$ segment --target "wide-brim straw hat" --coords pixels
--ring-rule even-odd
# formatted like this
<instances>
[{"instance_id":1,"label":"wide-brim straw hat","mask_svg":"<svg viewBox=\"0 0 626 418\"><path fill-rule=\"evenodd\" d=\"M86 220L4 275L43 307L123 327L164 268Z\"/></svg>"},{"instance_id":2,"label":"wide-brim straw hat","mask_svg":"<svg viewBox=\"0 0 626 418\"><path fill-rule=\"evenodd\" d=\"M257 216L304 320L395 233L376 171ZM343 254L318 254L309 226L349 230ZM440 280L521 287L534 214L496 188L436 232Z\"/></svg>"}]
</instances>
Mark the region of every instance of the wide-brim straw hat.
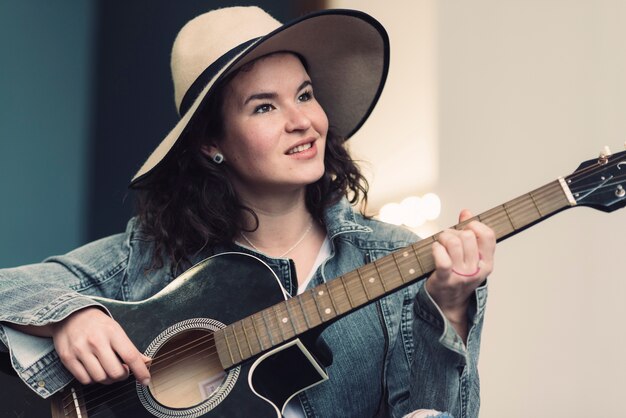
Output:
<instances>
[{"instance_id":1,"label":"wide-brim straw hat","mask_svg":"<svg viewBox=\"0 0 626 418\"><path fill-rule=\"evenodd\" d=\"M389 40L386 31L378 21L363 12L342 9L326 10L307 15L283 25L259 7L231 7L211 11L192 19L181 29L174 42L171 58L171 67L177 108L182 118L155 149L132 179L130 186L137 187L156 170L167 165L167 161L176 157L177 150L183 148L189 128L203 118L212 117L202 110L220 82L226 76L242 66L256 59L275 52L294 52L304 59L315 90L315 96L326 112L331 129L339 136L348 139L362 126L377 102L386 80L389 62Z\"/></svg>"}]
</instances>

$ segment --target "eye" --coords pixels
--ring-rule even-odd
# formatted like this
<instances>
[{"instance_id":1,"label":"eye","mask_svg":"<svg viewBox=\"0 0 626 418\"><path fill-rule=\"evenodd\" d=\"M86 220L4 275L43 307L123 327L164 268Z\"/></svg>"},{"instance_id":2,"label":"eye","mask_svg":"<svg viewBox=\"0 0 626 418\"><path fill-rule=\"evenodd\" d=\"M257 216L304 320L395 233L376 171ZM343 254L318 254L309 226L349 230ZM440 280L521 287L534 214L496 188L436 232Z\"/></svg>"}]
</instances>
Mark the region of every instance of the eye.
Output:
<instances>
[{"instance_id":1,"label":"eye","mask_svg":"<svg viewBox=\"0 0 626 418\"><path fill-rule=\"evenodd\" d=\"M313 99L313 94L312 90L307 90L301 94L298 98L299 101L304 102L309 101Z\"/></svg>"},{"instance_id":2,"label":"eye","mask_svg":"<svg viewBox=\"0 0 626 418\"><path fill-rule=\"evenodd\" d=\"M254 109L254 113L261 114L266 113L274 109L275 109L274 106L268 103L267 103L256 106Z\"/></svg>"}]
</instances>

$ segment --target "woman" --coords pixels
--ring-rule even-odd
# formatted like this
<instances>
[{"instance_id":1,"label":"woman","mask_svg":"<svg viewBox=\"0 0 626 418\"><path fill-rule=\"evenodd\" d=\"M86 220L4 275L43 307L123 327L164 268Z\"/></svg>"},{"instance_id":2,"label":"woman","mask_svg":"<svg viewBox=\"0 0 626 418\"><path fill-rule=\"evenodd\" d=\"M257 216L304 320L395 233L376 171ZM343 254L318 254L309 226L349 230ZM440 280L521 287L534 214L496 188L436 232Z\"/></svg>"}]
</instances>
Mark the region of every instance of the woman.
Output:
<instances>
[{"instance_id":1,"label":"woman","mask_svg":"<svg viewBox=\"0 0 626 418\"><path fill-rule=\"evenodd\" d=\"M3 300L12 301L1 310L2 340L12 351L12 361L20 377L42 396L48 396L75 378L82 383L109 383L126 379L132 372L140 383L150 385L149 358L138 351L124 331L89 294L124 300L143 300L156 293L187 268L209 256L233 251L251 254L264 261L275 272L286 293L295 295L417 241L412 233L362 216L349 206L367 198L367 184L343 144L362 125L378 99L386 77L388 61L388 36L373 18L355 11L325 11L282 25L260 9L239 7L215 10L191 20L180 32L172 50L172 69L181 120L148 159L130 183L139 194L138 216L130 221L126 233L106 238L44 263L0 272ZM492 268L495 240L492 230L474 220L462 230L443 231L431 248L436 268L428 279L393 293L337 321L325 329L317 343L332 352L332 365L328 367L329 380L298 394L287 405L286 416L331 417L400 416L447 416L433 410L449 411L458 417L477 416L479 399L476 364L486 290L482 284ZM49 339L29 339L25 334L50 337L55 349L51 352ZM471 214L464 210L459 220L470 220Z\"/></svg>"}]
</instances>

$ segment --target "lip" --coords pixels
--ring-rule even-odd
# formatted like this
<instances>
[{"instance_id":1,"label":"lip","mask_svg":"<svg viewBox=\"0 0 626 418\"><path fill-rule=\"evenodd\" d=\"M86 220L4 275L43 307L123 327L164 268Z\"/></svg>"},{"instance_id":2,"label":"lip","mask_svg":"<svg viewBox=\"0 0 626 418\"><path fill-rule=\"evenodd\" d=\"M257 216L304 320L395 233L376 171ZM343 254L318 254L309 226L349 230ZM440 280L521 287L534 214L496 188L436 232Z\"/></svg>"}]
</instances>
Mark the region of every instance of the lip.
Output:
<instances>
[{"instance_id":1,"label":"lip","mask_svg":"<svg viewBox=\"0 0 626 418\"><path fill-rule=\"evenodd\" d=\"M285 155L295 158L300 159L306 159L311 158L317 155L316 138L307 138L296 143L291 146L285 151ZM311 144L310 148L300 152L292 154L289 154L289 150L297 147L303 145L307 144Z\"/></svg>"}]
</instances>

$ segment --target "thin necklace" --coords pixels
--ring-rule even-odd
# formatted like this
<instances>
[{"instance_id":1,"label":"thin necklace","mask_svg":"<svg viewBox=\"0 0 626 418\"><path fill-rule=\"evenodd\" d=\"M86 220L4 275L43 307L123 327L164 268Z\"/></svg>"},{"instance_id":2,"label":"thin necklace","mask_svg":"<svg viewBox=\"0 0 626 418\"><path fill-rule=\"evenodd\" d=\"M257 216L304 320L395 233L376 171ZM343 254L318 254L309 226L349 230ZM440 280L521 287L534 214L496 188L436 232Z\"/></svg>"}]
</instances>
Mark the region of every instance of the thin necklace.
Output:
<instances>
[{"instance_id":1,"label":"thin necklace","mask_svg":"<svg viewBox=\"0 0 626 418\"><path fill-rule=\"evenodd\" d=\"M312 217L307 228L302 235L295 244L294 244L286 251L280 255L275 258L283 258L297 247L305 238L308 234L312 228L313 224L313 220ZM255 246L247 236L242 232L239 233L249 245L258 252L265 253Z\"/></svg>"}]
</instances>

